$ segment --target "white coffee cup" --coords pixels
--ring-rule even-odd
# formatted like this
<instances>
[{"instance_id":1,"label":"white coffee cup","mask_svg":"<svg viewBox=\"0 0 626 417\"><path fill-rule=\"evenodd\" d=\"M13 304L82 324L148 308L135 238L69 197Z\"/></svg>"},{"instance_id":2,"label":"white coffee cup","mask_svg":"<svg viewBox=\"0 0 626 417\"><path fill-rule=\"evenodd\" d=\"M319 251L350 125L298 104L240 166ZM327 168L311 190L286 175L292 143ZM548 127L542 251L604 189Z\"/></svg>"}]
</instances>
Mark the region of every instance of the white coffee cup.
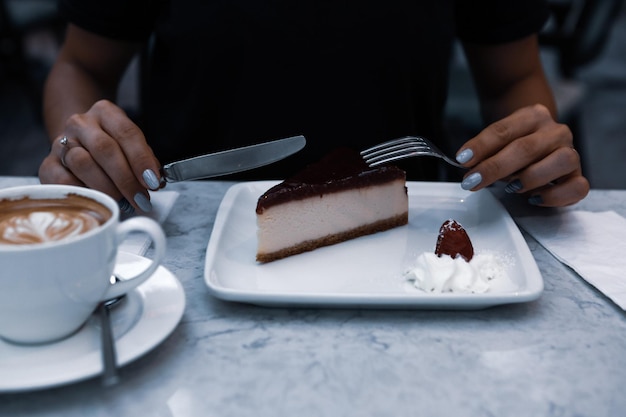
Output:
<instances>
[{"instance_id":1,"label":"white coffee cup","mask_svg":"<svg viewBox=\"0 0 626 417\"><path fill-rule=\"evenodd\" d=\"M147 280L158 267L165 253L166 238L159 224L148 217L134 217L121 222L118 204L108 195L88 188L62 185L33 185L0 189L0 337L8 341L26 344L48 343L68 337L79 329L88 319L100 302L125 294ZM114 269L119 246L131 232L146 233L152 241L154 249L151 262L143 271L117 282L111 279ZM65 233L65 237L55 236ZM46 241L35 242L41 238Z\"/></svg>"}]
</instances>

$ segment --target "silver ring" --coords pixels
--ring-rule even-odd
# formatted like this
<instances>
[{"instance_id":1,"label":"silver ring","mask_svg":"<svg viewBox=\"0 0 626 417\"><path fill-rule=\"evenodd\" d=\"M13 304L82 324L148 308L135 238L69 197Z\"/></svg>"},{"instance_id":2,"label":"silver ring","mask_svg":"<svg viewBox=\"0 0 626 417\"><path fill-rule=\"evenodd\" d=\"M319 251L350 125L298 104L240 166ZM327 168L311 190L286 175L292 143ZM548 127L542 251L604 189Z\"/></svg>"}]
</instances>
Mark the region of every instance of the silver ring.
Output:
<instances>
[{"instance_id":1,"label":"silver ring","mask_svg":"<svg viewBox=\"0 0 626 417\"><path fill-rule=\"evenodd\" d=\"M67 136L63 136L59 141L60 145L62 146L61 151L60 160L62 165L66 168L67 168L67 166L65 162L65 157L69 149Z\"/></svg>"}]
</instances>

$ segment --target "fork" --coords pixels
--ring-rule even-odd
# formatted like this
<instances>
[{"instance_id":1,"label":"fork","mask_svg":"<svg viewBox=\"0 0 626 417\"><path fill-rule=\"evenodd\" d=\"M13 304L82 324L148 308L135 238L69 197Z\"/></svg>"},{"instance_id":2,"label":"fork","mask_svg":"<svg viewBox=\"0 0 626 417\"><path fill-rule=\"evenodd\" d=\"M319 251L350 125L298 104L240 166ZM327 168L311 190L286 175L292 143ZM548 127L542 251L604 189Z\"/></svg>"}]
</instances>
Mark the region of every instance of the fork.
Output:
<instances>
[{"instance_id":1,"label":"fork","mask_svg":"<svg viewBox=\"0 0 626 417\"><path fill-rule=\"evenodd\" d=\"M367 164L371 167L377 166L385 163L410 157L425 156L437 157L458 168L467 168L450 158L441 151L430 141L423 137L411 136L404 137L388 141L377 145L360 152L361 155Z\"/></svg>"}]
</instances>

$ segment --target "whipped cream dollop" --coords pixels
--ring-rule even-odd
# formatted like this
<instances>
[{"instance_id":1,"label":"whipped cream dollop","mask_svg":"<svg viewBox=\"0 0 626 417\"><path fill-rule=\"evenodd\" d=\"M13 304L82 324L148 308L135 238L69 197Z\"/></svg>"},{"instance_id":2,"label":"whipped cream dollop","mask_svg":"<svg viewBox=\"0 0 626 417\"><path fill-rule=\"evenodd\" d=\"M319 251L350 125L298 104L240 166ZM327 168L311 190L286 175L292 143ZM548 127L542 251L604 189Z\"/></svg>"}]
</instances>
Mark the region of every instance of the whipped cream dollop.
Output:
<instances>
[{"instance_id":1,"label":"whipped cream dollop","mask_svg":"<svg viewBox=\"0 0 626 417\"><path fill-rule=\"evenodd\" d=\"M490 281L506 277L506 263L499 257L492 253L483 253L475 254L470 262L459 256L453 258L448 255L439 256L434 253L425 252L419 255L414 266L405 273L405 278L410 281L418 288L426 292L441 293L447 292L458 293L484 293L489 291L491 285Z\"/></svg>"}]
</instances>

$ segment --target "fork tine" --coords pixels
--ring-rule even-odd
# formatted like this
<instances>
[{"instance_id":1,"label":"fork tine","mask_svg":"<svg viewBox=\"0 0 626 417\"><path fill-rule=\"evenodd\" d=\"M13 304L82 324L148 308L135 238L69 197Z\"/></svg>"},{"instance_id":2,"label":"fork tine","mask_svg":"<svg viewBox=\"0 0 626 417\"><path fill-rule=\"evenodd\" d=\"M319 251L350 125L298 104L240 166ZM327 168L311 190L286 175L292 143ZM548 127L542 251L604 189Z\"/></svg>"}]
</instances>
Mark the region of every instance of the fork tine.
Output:
<instances>
[{"instance_id":1,"label":"fork tine","mask_svg":"<svg viewBox=\"0 0 626 417\"><path fill-rule=\"evenodd\" d=\"M372 153L384 151L388 148L391 147L404 144L423 143L423 140L418 140L418 137L404 137L396 139L387 141L371 147L359 153L364 156Z\"/></svg>"},{"instance_id":2,"label":"fork tine","mask_svg":"<svg viewBox=\"0 0 626 417\"><path fill-rule=\"evenodd\" d=\"M425 138L414 136L407 136L378 144L360 152L365 162L372 167L385 163L414 156L431 156L440 158L453 165L462 168L464 166L449 158L433 144Z\"/></svg>"},{"instance_id":3,"label":"fork tine","mask_svg":"<svg viewBox=\"0 0 626 417\"><path fill-rule=\"evenodd\" d=\"M380 164L389 161L388 156L392 160L400 159L414 154L417 152L427 152L429 149L426 143L420 137L410 137L408 136L388 141L372 147L361 152L364 159L369 165L374 164Z\"/></svg>"},{"instance_id":4,"label":"fork tine","mask_svg":"<svg viewBox=\"0 0 626 417\"><path fill-rule=\"evenodd\" d=\"M389 154L394 153L405 150L425 150L429 149L426 145L414 143L400 143L383 148L375 150L366 154L362 154L364 159L371 159Z\"/></svg>"},{"instance_id":5,"label":"fork tine","mask_svg":"<svg viewBox=\"0 0 626 417\"><path fill-rule=\"evenodd\" d=\"M364 159L369 165L374 164L378 164L392 160L400 159L419 154L429 153L431 149L424 145L408 144L396 145L392 147L369 154Z\"/></svg>"},{"instance_id":6,"label":"fork tine","mask_svg":"<svg viewBox=\"0 0 626 417\"><path fill-rule=\"evenodd\" d=\"M373 167L402 159L409 158L413 156L428 155L427 151L411 151L406 150L402 151L399 151L386 154L376 158L370 159L366 161L367 165Z\"/></svg>"}]
</instances>

